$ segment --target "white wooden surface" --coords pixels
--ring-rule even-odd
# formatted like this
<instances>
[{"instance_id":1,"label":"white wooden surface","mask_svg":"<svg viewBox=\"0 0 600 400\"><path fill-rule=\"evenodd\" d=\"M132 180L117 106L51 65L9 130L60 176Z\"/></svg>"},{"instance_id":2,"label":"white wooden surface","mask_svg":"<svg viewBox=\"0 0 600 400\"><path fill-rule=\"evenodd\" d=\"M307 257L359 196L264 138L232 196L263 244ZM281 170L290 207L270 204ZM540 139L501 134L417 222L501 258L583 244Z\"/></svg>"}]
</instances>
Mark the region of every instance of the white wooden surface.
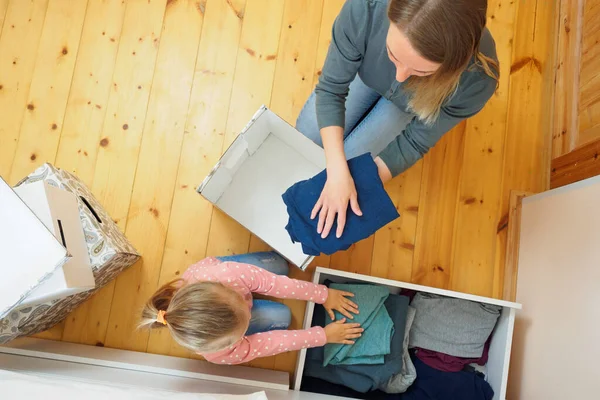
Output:
<instances>
[{"instance_id":1,"label":"white wooden surface","mask_svg":"<svg viewBox=\"0 0 600 400\"><path fill-rule=\"evenodd\" d=\"M579 399L597 399L600 374L598 363L600 358L600 228L600 176L523 199L520 240L517 294L518 301L523 303L524 309L517 313L508 394L510 400L542 399L546 400Z\"/></svg>"},{"instance_id":2,"label":"white wooden surface","mask_svg":"<svg viewBox=\"0 0 600 400\"><path fill-rule=\"evenodd\" d=\"M287 211L281 195L296 182L310 178L325 169L325 159L323 150L271 111L262 107L251 121L225 153L199 188L198 191L209 201L269 245L276 251L295 265L304 269L313 258L305 255L299 243L292 243L285 228L289 219Z\"/></svg>"},{"instance_id":3,"label":"white wooden surface","mask_svg":"<svg viewBox=\"0 0 600 400\"><path fill-rule=\"evenodd\" d=\"M94 365L122 370L140 371L159 374L255 387L282 390L289 390L289 373L239 366L224 366L212 364L204 361L123 350L28 338L20 338L0 347L0 353L26 356L89 365Z\"/></svg>"},{"instance_id":4,"label":"white wooden surface","mask_svg":"<svg viewBox=\"0 0 600 400\"><path fill-rule=\"evenodd\" d=\"M7 183L0 178L0 272L3 276L0 280L0 318L18 303L52 273L63 265L70 257L64 247L58 242L54 236L15 193Z\"/></svg>"},{"instance_id":5,"label":"white wooden surface","mask_svg":"<svg viewBox=\"0 0 600 400\"><path fill-rule=\"evenodd\" d=\"M487 366L488 380L494 391L494 400L504 400L507 388L510 355L511 351L515 311L521 309L521 304L457 292L418 285L408 283L325 268L317 267L313 279L313 283L322 283L326 280L349 282L354 281L372 283L387 287L391 293L399 293L401 289L405 289L429 293L472 301L501 306L503 310L493 334ZM297 363L296 372L292 386L294 390L300 390L306 355L306 349L300 351ZM311 327L315 303L308 302L305 316L304 329Z\"/></svg>"},{"instance_id":6,"label":"white wooden surface","mask_svg":"<svg viewBox=\"0 0 600 400\"><path fill-rule=\"evenodd\" d=\"M309 393L265 388L261 388L258 382L252 386L186 377L150 372L134 369L122 369L90 362L85 364L53 359L3 353L2 347L0 347L0 369L8 370L43 377L74 380L91 383L130 386L177 392L246 395L260 390L264 390L269 400L325 400L334 399L334 397Z\"/></svg>"}]
</instances>

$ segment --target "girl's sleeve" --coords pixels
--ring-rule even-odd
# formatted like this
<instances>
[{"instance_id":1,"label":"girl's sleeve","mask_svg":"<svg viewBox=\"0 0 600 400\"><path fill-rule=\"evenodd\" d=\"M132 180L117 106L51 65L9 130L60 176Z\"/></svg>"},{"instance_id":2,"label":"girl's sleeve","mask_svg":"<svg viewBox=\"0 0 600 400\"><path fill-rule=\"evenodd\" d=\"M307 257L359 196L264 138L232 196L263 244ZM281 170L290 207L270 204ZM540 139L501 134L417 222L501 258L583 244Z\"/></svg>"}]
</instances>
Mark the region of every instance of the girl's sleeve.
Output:
<instances>
[{"instance_id":1,"label":"girl's sleeve","mask_svg":"<svg viewBox=\"0 0 600 400\"><path fill-rule=\"evenodd\" d=\"M300 280L292 279L286 276L278 275L269 272L263 269L247 264L229 263L230 270L234 272L236 277L252 292L279 298L311 301L321 305L327 300L328 294L328 287Z\"/></svg>"},{"instance_id":2,"label":"girl's sleeve","mask_svg":"<svg viewBox=\"0 0 600 400\"><path fill-rule=\"evenodd\" d=\"M218 364L225 364L230 365L248 362L256 358L272 356L285 352L315 347L324 346L326 342L325 330L321 327L317 326L306 330L298 330L294 331L282 330L278 330L246 336L235 344L221 351L202 355L207 361Z\"/></svg>"}]
</instances>

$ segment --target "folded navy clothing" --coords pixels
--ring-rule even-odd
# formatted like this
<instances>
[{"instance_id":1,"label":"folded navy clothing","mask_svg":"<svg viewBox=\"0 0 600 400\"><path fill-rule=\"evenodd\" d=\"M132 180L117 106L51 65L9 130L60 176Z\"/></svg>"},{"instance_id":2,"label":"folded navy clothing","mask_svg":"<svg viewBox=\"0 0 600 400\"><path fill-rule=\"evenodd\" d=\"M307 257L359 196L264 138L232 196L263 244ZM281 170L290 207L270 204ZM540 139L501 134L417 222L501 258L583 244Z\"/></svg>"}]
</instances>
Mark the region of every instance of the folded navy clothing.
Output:
<instances>
[{"instance_id":1,"label":"folded navy clothing","mask_svg":"<svg viewBox=\"0 0 600 400\"><path fill-rule=\"evenodd\" d=\"M494 395L493 389L485 380L481 374L467 371L451 372L440 371L427 365L420 360L413 352L411 357L417 372L417 378L407 392L399 396L398 399L405 400L492 400Z\"/></svg>"},{"instance_id":2,"label":"folded navy clothing","mask_svg":"<svg viewBox=\"0 0 600 400\"><path fill-rule=\"evenodd\" d=\"M333 365L323 366L324 352L324 347L308 349L307 354L304 375L320 378L332 383L341 384L358 392L365 393L376 389L381 385L388 381L390 377L400 372L402 364L404 333L409 300L406 296L390 295L383 304L394 324L395 330L391 340L390 354L384 356L384 364L374 365L363 364L349 365ZM323 307L315 307L313 321L315 325L325 326L326 318Z\"/></svg>"},{"instance_id":3,"label":"folded navy clothing","mask_svg":"<svg viewBox=\"0 0 600 400\"><path fill-rule=\"evenodd\" d=\"M365 393L361 393L353 390L345 386L332 383L322 379L308 376L302 377L301 391L336 396L345 398L349 398L369 400L394 400L399 399L398 394L388 394L378 390Z\"/></svg>"},{"instance_id":4,"label":"folded navy clothing","mask_svg":"<svg viewBox=\"0 0 600 400\"><path fill-rule=\"evenodd\" d=\"M479 373L463 371L457 372L446 372L437 370L426 365L415 356L413 351L411 356L417 371L417 379L405 394L387 394L378 390L366 393L361 393L345 386L332 383L325 379L307 376L303 376L301 390L316 393L336 395L350 398L376 400L492 400L494 394L491 387Z\"/></svg>"},{"instance_id":5,"label":"folded navy clothing","mask_svg":"<svg viewBox=\"0 0 600 400\"><path fill-rule=\"evenodd\" d=\"M318 217L313 220L310 219L311 213L321 194L327 178L325 170L308 180L298 182L289 188L282 196L283 200L287 207L289 221L286 227L292 241L301 243L305 254L317 256L322 253L329 255L341 250L346 250L353 244L372 235L379 229L399 217L397 210L384 188L379 176L377 167L371 155L368 153L349 160L348 165L356 187L360 207L363 215L359 217L348 208L344 232L340 238L336 238L337 220L334 224L328 237L324 239L317 233Z\"/></svg>"}]
</instances>

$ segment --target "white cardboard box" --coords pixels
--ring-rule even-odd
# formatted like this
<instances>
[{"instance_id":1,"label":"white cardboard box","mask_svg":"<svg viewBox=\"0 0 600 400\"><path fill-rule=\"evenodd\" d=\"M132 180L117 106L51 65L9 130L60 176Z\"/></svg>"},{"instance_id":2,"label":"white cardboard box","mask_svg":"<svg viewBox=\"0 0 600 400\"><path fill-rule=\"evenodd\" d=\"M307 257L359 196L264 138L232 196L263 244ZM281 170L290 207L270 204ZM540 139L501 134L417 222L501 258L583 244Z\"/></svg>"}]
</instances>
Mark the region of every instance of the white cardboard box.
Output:
<instances>
[{"instance_id":1,"label":"white cardboard box","mask_svg":"<svg viewBox=\"0 0 600 400\"><path fill-rule=\"evenodd\" d=\"M45 163L15 186L19 187L29 185L41 181L46 182L52 186L71 193L77 198L79 212L79 217L85 237L86 246L95 280L95 288L75 294L59 300L50 301L30 306L17 307L13 309L5 316L0 316L0 344L6 343L18 337L32 335L44 331L61 322L76 308L138 260L140 256L96 198L81 180L67 171L55 167ZM91 329L91 325L95 324L94 319L90 319L80 326L80 330Z\"/></svg>"},{"instance_id":2,"label":"white cardboard box","mask_svg":"<svg viewBox=\"0 0 600 400\"><path fill-rule=\"evenodd\" d=\"M95 283L81 221L79 217L79 209L77 199L74 194L53 186L44 181L39 181L27 185L23 185L14 189L15 193L23 200L41 221L54 235L68 251L73 256L61 267L56 269L52 275L36 288L22 301L21 306L31 305L62 298L94 288Z\"/></svg>"},{"instance_id":3,"label":"white cardboard box","mask_svg":"<svg viewBox=\"0 0 600 400\"><path fill-rule=\"evenodd\" d=\"M54 272L65 264L70 258L69 253L25 203L21 200L8 184L0 178L0 271L1 275L0 284L0 319L6 315L49 277Z\"/></svg>"},{"instance_id":4,"label":"white cardboard box","mask_svg":"<svg viewBox=\"0 0 600 400\"><path fill-rule=\"evenodd\" d=\"M198 192L209 201L261 239L289 261L302 269L306 268L313 258L303 253L301 244L293 244L285 227L288 222L287 210L281 196L291 186L299 181L311 178L325 168L325 157L323 149L314 143L263 105L221 158L199 187Z\"/></svg>"}]
</instances>

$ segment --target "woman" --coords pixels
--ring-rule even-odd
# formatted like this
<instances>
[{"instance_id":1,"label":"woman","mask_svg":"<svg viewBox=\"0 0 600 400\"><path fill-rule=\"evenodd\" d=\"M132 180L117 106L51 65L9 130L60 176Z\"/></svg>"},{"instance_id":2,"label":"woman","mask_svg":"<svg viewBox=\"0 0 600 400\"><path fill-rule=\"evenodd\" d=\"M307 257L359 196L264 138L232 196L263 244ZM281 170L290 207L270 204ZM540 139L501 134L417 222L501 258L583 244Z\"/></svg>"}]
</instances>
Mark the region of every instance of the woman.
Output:
<instances>
[{"instance_id":1,"label":"woman","mask_svg":"<svg viewBox=\"0 0 600 400\"><path fill-rule=\"evenodd\" d=\"M487 0L347 0L333 26L332 39L325 64L315 91L308 100L297 121L297 129L325 149L327 164L327 181L310 218L319 215L318 233L327 238L337 214L337 237L342 236L348 205L355 214L361 215L355 187L346 160L368 152L373 155L383 183L403 172L426 154L444 134L460 122L480 111L496 89L498 68L494 42L486 27Z\"/></svg>"}]
</instances>

